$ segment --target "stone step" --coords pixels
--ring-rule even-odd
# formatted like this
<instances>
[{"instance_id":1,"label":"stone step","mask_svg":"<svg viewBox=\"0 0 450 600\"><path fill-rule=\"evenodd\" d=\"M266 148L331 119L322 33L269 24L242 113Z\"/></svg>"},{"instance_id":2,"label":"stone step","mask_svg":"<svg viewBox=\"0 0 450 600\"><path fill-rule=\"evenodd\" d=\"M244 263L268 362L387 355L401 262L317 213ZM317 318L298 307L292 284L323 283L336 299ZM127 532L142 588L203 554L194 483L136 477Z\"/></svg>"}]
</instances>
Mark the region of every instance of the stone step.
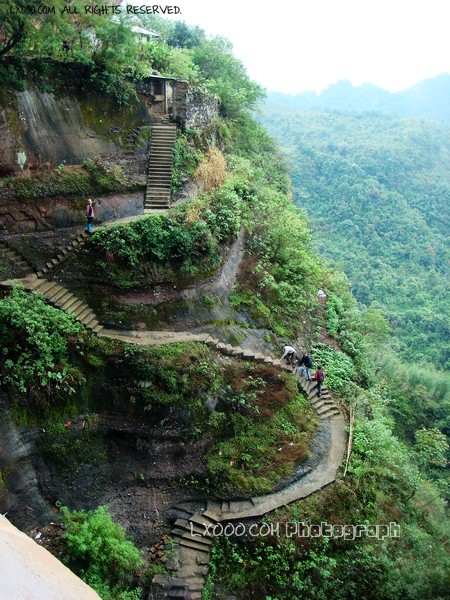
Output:
<instances>
[{"instance_id":1,"label":"stone step","mask_svg":"<svg viewBox=\"0 0 450 600\"><path fill-rule=\"evenodd\" d=\"M169 187L165 189L158 187L159 188L154 188L150 186L146 189L145 198L164 199L162 198L170 197L171 193L171 191L170 187Z\"/></svg>"},{"instance_id":2,"label":"stone step","mask_svg":"<svg viewBox=\"0 0 450 600\"><path fill-rule=\"evenodd\" d=\"M321 415L327 412L331 409L336 408L336 406L333 402L332 404L325 404L319 408L315 407L316 412L320 415Z\"/></svg>"},{"instance_id":3,"label":"stone step","mask_svg":"<svg viewBox=\"0 0 450 600\"><path fill-rule=\"evenodd\" d=\"M202 544L197 542L192 539L181 538L179 541L179 545L182 546L191 548L199 552L205 553L209 555L210 550L208 546Z\"/></svg>"},{"instance_id":4,"label":"stone step","mask_svg":"<svg viewBox=\"0 0 450 600\"><path fill-rule=\"evenodd\" d=\"M203 513L197 513L193 515L189 518L189 522L193 522L193 523L198 525L201 527L214 526L218 521L218 519L214 514L213 519L206 515L206 511Z\"/></svg>"},{"instance_id":5,"label":"stone step","mask_svg":"<svg viewBox=\"0 0 450 600\"><path fill-rule=\"evenodd\" d=\"M192 541L204 546L208 547L212 545L212 540L210 536L208 535L192 534L188 531L185 531L184 535L181 536L181 539L187 541Z\"/></svg>"},{"instance_id":6,"label":"stone step","mask_svg":"<svg viewBox=\"0 0 450 600\"><path fill-rule=\"evenodd\" d=\"M171 187L171 183L170 179L165 180L159 179L149 179L148 183L147 194L150 192L156 193L155 192L159 191L163 194L170 193Z\"/></svg>"},{"instance_id":7,"label":"stone step","mask_svg":"<svg viewBox=\"0 0 450 600\"><path fill-rule=\"evenodd\" d=\"M194 533L198 534L202 536L205 532L205 528L193 522L191 522L187 519L177 518L174 524L179 530L184 530L189 533Z\"/></svg>"},{"instance_id":8,"label":"stone step","mask_svg":"<svg viewBox=\"0 0 450 600\"><path fill-rule=\"evenodd\" d=\"M45 282L40 286L39 287L37 291L47 297L47 294L53 290L58 284L55 282L50 282L45 280ZM36 290L37 289L33 290L36 291Z\"/></svg>"},{"instance_id":9,"label":"stone step","mask_svg":"<svg viewBox=\"0 0 450 600\"><path fill-rule=\"evenodd\" d=\"M159 158L173 160L173 145L169 140L167 143L161 141L155 145L152 145L149 155L149 160L153 158Z\"/></svg>"},{"instance_id":10,"label":"stone step","mask_svg":"<svg viewBox=\"0 0 450 600\"><path fill-rule=\"evenodd\" d=\"M233 356L242 357L244 353L244 350L238 346L239 347L234 347L232 352Z\"/></svg>"},{"instance_id":11,"label":"stone step","mask_svg":"<svg viewBox=\"0 0 450 600\"><path fill-rule=\"evenodd\" d=\"M61 308L62 309L65 303L71 298L73 298L73 295L66 289L64 295L55 300L55 304Z\"/></svg>"},{"instance_id":12,"label":"stone step","mask_svg":"<svg viewBox=\"0 0 450 600\"><path fill-rule=\"evenodd\" d=\"M71 306L64 310L69 313L75 315L76 311L78 310L80 306L84 305L84 303L80 300L78 300L75 296L75 301Z\"/></svg>"},{"instance_id":13,"label":"stone step","mask_svg":"<svg viewBox=\"0 0 450 600\"><path fill-rule=\"evenodd\" d=\"M83 325L87 325L86 324L97 320L96 317L95 313L93 312L91 308L87 308L88 312L82 316L78 317L78 319Z\"/></svg>"},{"instance_id":14,"label":"stone step","mask_svg":"<svg viewBox=\"0 0 450 600\"><path fill-rule=\"evenodd\" d=\"M77 308L73 310L72 315L78 320L79 320L79 316L83 313L85 313L85 311L90 310L88 306L83 302L81 300L81 303Z\"/></svg>"},{"instance_id":15,"label":"stone step","mask_svg":"<svg viewBox=\"0 0 450 600\"><path fill-rule=\"evenodd\" d=\"M205 517L211 521L211 522L216 523L220 521L220 517L216 514L216 512L210 509L208 509L202 513L202 517Z\"/></svg>"},{"instance_id":16,"label":"stone step","mask_svg":"<svg viewBox=\"0 0 450 600\"><path fill-rule=\"evenodd\" d=\"M24 284L26 289L30 291L37 291L38 289L39 288L45 284L46 280L45 280L37 278L28 283Z\"/></svg>"},{"instance_id":17,"label":"stone step","mask_svg":"<svg viewBox=\"0 0 450 600\"><path fill-rule=\"evenodd\" d=\"M63 287L59 285L58 285L56 289L54 290L54 294L53 292L46 296L49 301L53 303L56 303L58 299L62 297L68 291Z\"/></svg>"},{"instance_id":18,"label":"stone step","mask_svg":"<svg viewBox=\"0 0 450 600\"><path fill-rule=\"evenodd\" d=\"M323 420L332 417L336 416L340 416L340 413L338 409L337 408L334 408L330 409L326 412L319 415L320 419Z\"/></svg>"},{"instance_id":19,"label":"stone step","mask_svg":"<svg viewBox=\"0 0 450 600\"><path fill-rule=\"evenodd\" d=\"M60 308L65 311L69 313L69 310L78 300L76 296L69 292L69 296L65 301L65 302L61 304Z\"/></svg>"},{"instance_id":20,"label":"stone step","mask_svg":"<svg viewBox=\"0 0 450 600\"><path fill-rule=\"evenodd\" d=\"M329 400L331 401L321 401L314 403L315 402L312 403L314 408L318 411L318 409L322 408L325 406L329 407L330 406L336 406L334 402L335 401Z\"/></svg>"},{"instance_id":21,"label":"stone step","mask_svg":"<svg viewBox=\"0 0 450 600\"><path fill-rule=\"evenodd\" d=\"M147 183L154 182L156 186L157 182L162 182L164 186L169 182L171 182L172 178L172 170L169 171L171 172L150 172L147 176Z\"/></svg>"},{"instance_id":22,"label":"stone step","mask_svg":"<svg viewBox=\"0 0 450 600\"><path fill-rule=\"evenodd\" d=\"M85 318L83 321L83 323L87 328L92 329L97 325L98 325L98 321L95 314L93 313L92 312L92 317L88 319L89 318Z\"/></svg>"},{"instance_id":23,"label":"stone step","mask_svg":"<svg viewBox=\"0 0 450 600\"><path fill-rule=\"evenodd\" d=\"M90 318L94 317L95 319L95 315L90 307L86 306L86 307L83 311L76 315L76 317L79 321L83 321L89 314Z\"/></svg>"},{"instance_id":24,"label":"stone step","mask_svg":"<svg viewBox=\"0 0 450 600\"><path fill-rule=\"evenodd\" d=\"M148 204L168 204L170 201L170 194L167 194L164 196L159 195L155 196L151 194L148 194L145 198L145 203Z\"/></svg>"}]
</instances>

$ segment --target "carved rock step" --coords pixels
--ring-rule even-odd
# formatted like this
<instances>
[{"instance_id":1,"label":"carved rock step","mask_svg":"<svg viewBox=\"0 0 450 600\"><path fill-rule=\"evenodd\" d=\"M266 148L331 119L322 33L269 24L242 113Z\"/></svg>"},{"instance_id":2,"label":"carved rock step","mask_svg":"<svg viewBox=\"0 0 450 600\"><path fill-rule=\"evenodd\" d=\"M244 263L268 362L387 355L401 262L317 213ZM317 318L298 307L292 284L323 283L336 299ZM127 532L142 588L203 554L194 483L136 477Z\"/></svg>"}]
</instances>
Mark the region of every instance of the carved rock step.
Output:
<instances>
[{"instance_id":1,"label":"carved rock step","mask_svg":"<svg viewBox=\"0 0 450 600\"><path fill-rule=\"evenodd\" d=\"M208 545L202 543L202 538L193 538L181 537L179 541L180 546L192 549L205 554L209 555L210 549Z\"/></svg>"}]
</instances>

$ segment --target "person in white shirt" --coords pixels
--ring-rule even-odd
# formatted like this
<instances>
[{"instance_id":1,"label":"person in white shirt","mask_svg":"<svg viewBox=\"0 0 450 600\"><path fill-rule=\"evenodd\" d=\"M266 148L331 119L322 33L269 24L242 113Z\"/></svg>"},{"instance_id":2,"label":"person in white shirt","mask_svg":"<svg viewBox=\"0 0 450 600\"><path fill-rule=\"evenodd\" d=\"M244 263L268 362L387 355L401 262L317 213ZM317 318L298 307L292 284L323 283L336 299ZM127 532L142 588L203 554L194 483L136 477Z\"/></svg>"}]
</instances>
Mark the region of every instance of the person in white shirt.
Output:
<instances>
[{"instance_id":1,"label":"person in white shirt","mask_svg":"<svg viewBox=\"0 0 450 600\"><path fill-rule=\"evenodd\" d=\"M294 365L295 364L296 354L297 354L295 348L289 345L284 345L283 348L283 354L281 358L281 360L285 359L286 363Z\"/></svg>"}]
</instances>

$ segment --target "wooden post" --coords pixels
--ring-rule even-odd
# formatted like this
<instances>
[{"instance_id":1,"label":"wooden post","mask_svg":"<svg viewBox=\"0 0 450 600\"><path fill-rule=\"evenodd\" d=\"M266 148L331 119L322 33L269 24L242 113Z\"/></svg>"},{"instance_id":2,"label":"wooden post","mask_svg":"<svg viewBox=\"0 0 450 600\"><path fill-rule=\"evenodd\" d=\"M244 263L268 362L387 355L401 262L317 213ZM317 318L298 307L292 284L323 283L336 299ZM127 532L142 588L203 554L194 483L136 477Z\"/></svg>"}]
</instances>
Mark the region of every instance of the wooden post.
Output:
<instances>
[{"instance_id":1,"label":"wooden post","mask_svg":"<svg viewBox=\"0 0 450 600\"><path fill-rule=\"evenodd\" d=\"M345 477L348 468L349 460L351 455L353 443L354 427L355 405L351 405L349 412L349 438L347 451L347 455L345 467L343 477Z\"/></svg>"}]
</instances>

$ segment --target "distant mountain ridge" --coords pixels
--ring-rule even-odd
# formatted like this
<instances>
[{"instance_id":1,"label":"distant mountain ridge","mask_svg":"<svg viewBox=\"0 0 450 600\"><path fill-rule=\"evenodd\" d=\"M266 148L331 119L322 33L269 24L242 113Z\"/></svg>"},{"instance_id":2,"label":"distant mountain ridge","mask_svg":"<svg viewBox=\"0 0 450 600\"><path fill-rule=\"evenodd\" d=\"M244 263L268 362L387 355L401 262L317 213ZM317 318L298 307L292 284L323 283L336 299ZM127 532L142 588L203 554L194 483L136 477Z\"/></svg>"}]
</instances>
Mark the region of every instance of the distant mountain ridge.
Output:
<instances>
[{"instance_id":1,"label":"distant mountain ridge","mask_svg":"<svg viewBox=\"0 0 450 600\"><path fill-rule=\"evenodd\" d=\"M266 105L269 110L277 110L285 112L304 110L373 111L377 111L403 117L417 117L429 120L440 121L450 125L450 73L445 73L423 81L401 92L391 93L370 83L359 86L353 86L348 80L343 80L331 85L319 94L312 92L305 92L298 95L288 95L276 92L268 93Z\"/></svg>"}]
</instances>

